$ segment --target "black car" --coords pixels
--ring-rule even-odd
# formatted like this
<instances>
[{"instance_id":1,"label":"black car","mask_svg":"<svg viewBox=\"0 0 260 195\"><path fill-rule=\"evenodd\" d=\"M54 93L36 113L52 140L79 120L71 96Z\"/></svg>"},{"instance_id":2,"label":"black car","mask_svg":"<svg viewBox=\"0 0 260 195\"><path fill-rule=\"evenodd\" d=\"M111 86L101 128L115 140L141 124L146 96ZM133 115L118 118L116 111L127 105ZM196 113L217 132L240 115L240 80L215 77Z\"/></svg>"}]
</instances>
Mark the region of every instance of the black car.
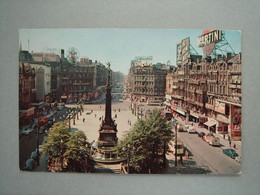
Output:
<instances>
[{"instance_id":1,"label":"black car","mask_svg":"<svg viewBox=\"0 0 260 195\"><path fill-rule=\"evenodd\" d=\"M199 132L198 135L198 137L203 138L204 135L205 137L205 133L203 132Z\"/></svg>"}]
</instances>

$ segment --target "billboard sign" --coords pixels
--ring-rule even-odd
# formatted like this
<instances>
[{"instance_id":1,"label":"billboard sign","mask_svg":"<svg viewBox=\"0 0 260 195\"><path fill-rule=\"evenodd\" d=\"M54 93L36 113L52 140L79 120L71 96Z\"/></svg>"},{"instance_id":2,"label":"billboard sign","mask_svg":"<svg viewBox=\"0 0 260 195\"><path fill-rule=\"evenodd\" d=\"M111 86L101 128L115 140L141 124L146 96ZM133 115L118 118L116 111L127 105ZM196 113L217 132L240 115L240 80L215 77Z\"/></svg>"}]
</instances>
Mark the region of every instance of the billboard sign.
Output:
<instances>
[{"instance_id":1,"label":"billboard sign","mask_svg":"<svg viewBox=\"0 0 260 195\"><path fill-rule=\"evenodd\" d=\"M176 60L177 64L184 64L188 63L188 62L190 58L190 39L189 37L184 39L179 43L177 44L176 49Z\"/></svg>"},{"instance_id":2,"label":"billboard sign","mask_svg":"<svg viewBox=\"0 0 260 195\"><path fill-rule=\"evenodd\" d=\"M222 31L220 30L203 30L202 35L198 37L197 43L198 47L202 47L204 54L209 55L211 54L215 46L215 43L222 41Z\"/></svg>"},{"instance_id":3,"label":"billboard sign","mask_svg":"<svg viewBox=\"0 0 260 195\"><path fill-rule=\"evenodd\" d=\"M215 100L215 111L220 113L225 114L225 103L221 102L217 100Z\"/></svg>"}]
</instances>

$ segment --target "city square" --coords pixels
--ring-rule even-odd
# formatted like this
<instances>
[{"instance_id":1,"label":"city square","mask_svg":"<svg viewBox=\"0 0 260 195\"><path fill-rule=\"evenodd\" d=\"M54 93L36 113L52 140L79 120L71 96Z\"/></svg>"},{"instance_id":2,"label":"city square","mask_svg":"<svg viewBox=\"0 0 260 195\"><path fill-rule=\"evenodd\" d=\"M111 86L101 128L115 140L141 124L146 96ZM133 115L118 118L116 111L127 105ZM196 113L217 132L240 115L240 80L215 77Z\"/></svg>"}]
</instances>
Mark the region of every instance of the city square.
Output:
<instances>
[{"instance_id":1,"label":"city square","mask_svg":"<svg viewBox=\"0 0 260 195\"><path fill-rule=\"evenodd\" d=\"M241 174L241 99L241 56L240 45L236 46L237 53L227 39L232 35L241 41L239 32L216 30L203 30L201 35L196 31L190 31L190 36L176 41L174 48L176 52L174 64L170 61L153 63L155 56L133 56L122 72L115 69L120 67L117 63L109 62L105 65L100 61L80 56L80 51L76 48L61 49L59 54L48 52L29 52L29 40L28 50L24 50L21 42L19 53L19 137L20 169L30 171L104 173L127 174L147 173L172 174L203 174L226 175ZM107 33L118 33L122 36L120 31L108 30ZM193 46L197 35L197 49ZM197 53L198 48L203 50L203 54ZM164 32L150 31L155 34ZM101 34L105 32L94 30Z\"/></svg>"}]
</instances>

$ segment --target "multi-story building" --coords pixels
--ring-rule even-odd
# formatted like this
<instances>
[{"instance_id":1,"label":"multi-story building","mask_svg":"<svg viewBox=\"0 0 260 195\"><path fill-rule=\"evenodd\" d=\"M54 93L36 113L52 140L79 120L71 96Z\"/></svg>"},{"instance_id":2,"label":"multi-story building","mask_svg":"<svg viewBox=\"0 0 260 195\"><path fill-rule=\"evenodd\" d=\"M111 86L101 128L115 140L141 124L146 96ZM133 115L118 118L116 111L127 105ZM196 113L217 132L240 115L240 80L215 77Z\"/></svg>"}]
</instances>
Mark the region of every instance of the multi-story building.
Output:
<instances>
[{"instance_id":1,"label":"multi-story building","mask_svg":"<svg viewBox=\"0 0 260 195\"><path fill-rule=\"evenodd\" d=\"M129 92L131 92L132 99L148 102L146 103L151 104L157 104L161 103L164 99L165 93L165 87L166 81L165 83L167 71L165 66L161 67L156 67L158 66L150 64L148 65L144 65L140 66L139 64L133 63L132 64L129 73L128 77L130 85L128 86L132 89L128 89Z\"/></svg>"},{"instance_id":2,"label":"multi-story building","mask_svg":"<svg viewBox=\"0 0 260 195\"><path fill-rule=\"evenodd\" d=\"M88 62L78 62L74 64L70 63L64 59L64 55L62 55L61 59L64 63L61 64L61 82L60 84L61 98L63 102L76 102L80 100L84 100L89 101L96 100L100 94L103 86L105 86L106 82L106 69L104 65L96 61L92 64L92 60L88 60Z\"/></svg>"},{"instance_id":3,"label":"multi-story building","mask_svg":"<svg viewBox=\"0 0 260 195\"><path fill-rule=\"evenodd\" d=\"M39 69L41 64L40 74L44 75L40 76L45 78L44 82L43 81L39 81L38 83L42 82L45 83L44 85L44 89L40 90L41 91L45 90L39 95L38 96L38 100L44 100L51 102L60 98L61 94L60 89L61 75L60 77L61 69L61 64L67 62L62 61L59 55L52 53L33 53L31 54L34 60L34 63ZM61 52L61 56L63 55L64 57L64 50L62 54ZM39 86L39 90L43 87ZM44 92L44 99L42 97ZM50 69L51 71L48 70Z\"/></svg>"},{"instance_id":4,"label":"multi-story building","mask_svg":"<svg viewBox=\"0 0 260 195\"><path fill-rule=\"evenodd\" d=\"M29 124L32 119L32 117L34 114L34 107L30 104L35 101L35 94L36 90L35 85L35 78L36 74L35 69L30 66L29 63L33 61L32 56L26 51L20 51L19 56L19 125L22 126L26 124Z\"/></svg>"},{"instance_id":5,"label":"multi-story building","mask_svg":"<svg viewBox=\"0 0 260 195\"><path fill-rule=\"evenodd\" d=\"M31 63L30 62L30 66L34 68L36 71L35 86L36 84L36 101L38 102L42 102L46 100L46 96L48 96L51 92L51 67L49 64Z\"/></svg>"},{"instance_id":6,"label":"multi-story building","mask_svg":"<svg viewBox=\"0 0 260 195\"><path fill-rule=\"evenodd\" d=\"M203 58L202 61L197 60L175 68L168 72L166 82L166 100L165 104L175 113L191 121L198 122L213 132L223 134L228 134L232 140L241 140L241 53L231 56L229 53L225 56L218 56L214 59L207 58Z\"/></svg>"}]
</instances>

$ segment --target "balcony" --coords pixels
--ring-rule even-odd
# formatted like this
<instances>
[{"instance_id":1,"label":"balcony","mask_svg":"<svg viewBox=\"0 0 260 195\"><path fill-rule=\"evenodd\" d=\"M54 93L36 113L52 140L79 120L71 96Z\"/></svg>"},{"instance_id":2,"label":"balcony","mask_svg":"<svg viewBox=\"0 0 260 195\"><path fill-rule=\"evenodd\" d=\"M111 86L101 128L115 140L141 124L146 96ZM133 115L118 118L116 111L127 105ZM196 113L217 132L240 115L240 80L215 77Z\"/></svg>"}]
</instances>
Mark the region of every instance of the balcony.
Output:
<instances>
[{"instance_id":1,"label":"balcony","mask_svg":"<svg viewBox=\"0 0 260 195\"><path fill-rule=\"evenodd\" d=\"M240 79L231 79L229 83L232 84L241 84L242 83Z\"/></svg>"},{"instance_id":2,"label":"balcony","mask_svg":"<svg viewBox=\"0 0 260 195\"><path fill-rule=\"evenodd\" d=\"M75 86L86 85L90 85L90 83L74 83L71 85Z\"/></svg>"},{"instance_id":3,"label":"balcony","mask_svg":"<svg viewBox=\"0 0 260 195\"><path fill-rule=\"evenodd\" d=\"M197 80L191 79L187 81L189 82L187 83L192 84L199 85L199 81Z\"/></svg>"}]
</instances>

